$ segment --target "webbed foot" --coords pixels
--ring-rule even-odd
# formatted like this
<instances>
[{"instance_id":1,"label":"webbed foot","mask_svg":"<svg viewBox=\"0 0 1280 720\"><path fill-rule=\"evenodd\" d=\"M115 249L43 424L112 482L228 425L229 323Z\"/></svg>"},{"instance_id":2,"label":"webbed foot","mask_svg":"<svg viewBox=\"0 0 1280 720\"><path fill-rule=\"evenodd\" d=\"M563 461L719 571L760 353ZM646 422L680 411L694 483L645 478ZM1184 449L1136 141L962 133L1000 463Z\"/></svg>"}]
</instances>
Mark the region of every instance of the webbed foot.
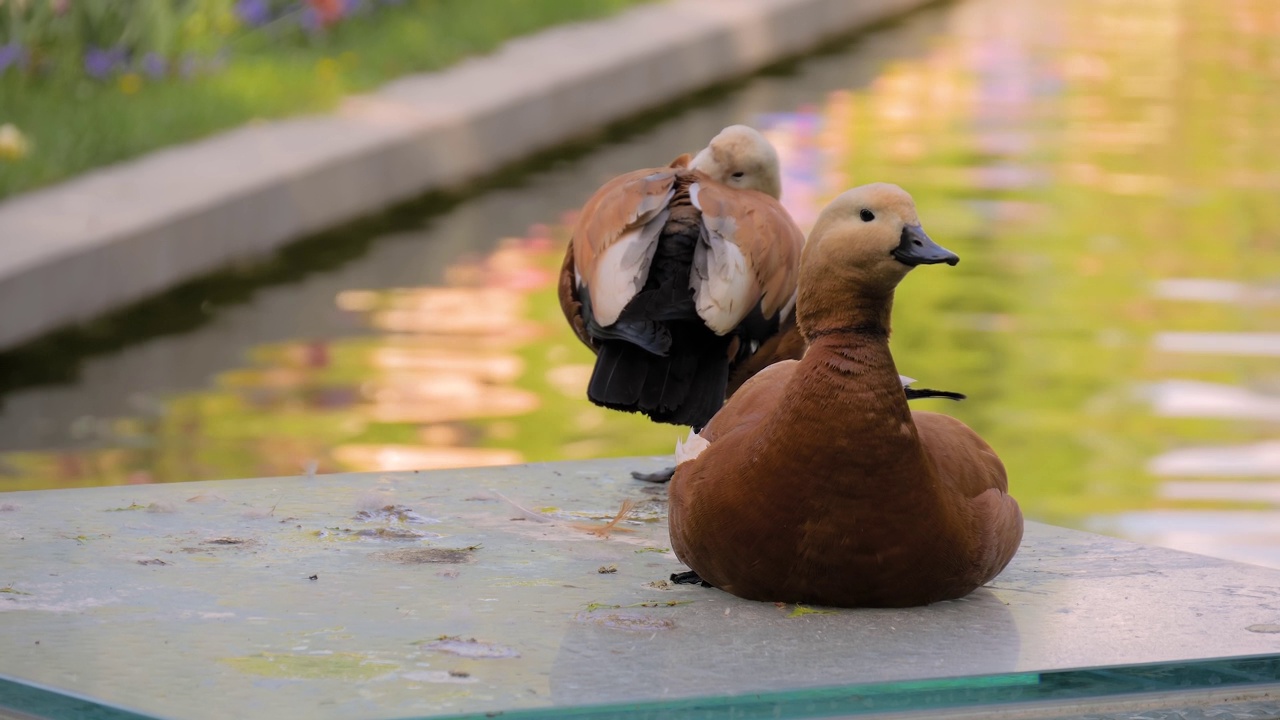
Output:
<instances>
[{"instance_id":1,"label":"webbed foot","mask_svg":"<svg viewBox=\"0 0 1280 720\"><path fill-rule=\"evenodd\" d=\"M631 474L634 479L654 483L661 484L669 482L673 478L676 468L670 467L657 472L651 473L643 473L636 471L632 471Z\"/></svg>"},{"instance_id":2,"label":"webbed foot","mask_svg":"<svg viewBox=\"0 0 1280 720\"><path fill-rule=\"evenodd\" d=\"M711 584L701 579L699 575L694 570L681 573L673 573L670 577L670 581L675 584L691 584L700 585L706 588L713 588Z\"/></svg>"}]
</instances>

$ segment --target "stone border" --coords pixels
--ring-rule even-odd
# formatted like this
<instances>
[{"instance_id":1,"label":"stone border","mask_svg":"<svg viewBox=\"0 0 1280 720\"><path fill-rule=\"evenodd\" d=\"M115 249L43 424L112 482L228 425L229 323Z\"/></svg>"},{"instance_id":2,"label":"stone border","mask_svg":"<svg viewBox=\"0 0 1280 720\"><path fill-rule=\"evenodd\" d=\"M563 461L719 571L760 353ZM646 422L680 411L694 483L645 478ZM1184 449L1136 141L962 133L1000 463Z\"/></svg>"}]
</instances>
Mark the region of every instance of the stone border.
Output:
<instances>
[{"instance_id":1,"label":"stone border","mask_svg":"<svg viewBox=\"0 0 1280 720\"><path fill-rule=\"evenodd\" d=\"M14 197L0 204L0 350L145 298L186 280L268 252L294 240L438 188L457 185L641 111L811 49L824 42L926 4L929 0L673 0L635 8L609 19L554 28L509 42L492 55L467 60L448 70L397 80L370 94L349 98L335 114L255 124L89 173L57 186Z\"/></svg>"}]
</instances>

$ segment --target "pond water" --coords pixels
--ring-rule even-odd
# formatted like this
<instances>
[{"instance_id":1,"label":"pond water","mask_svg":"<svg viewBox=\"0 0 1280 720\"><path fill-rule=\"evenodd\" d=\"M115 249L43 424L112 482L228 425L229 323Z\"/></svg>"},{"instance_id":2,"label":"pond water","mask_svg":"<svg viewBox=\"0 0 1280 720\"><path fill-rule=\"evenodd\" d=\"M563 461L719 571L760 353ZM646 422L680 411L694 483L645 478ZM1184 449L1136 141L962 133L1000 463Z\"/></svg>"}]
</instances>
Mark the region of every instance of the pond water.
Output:
<instances>
[{"instance_id":1,"label":"pond water","mask_svg":"<svg viewBox=\"0 0 1280 720\"><path fill-rule=\"evenodd\" d=\"M592 407L583 396L591 358L568 331L555 303L554 279L572 212L604 179L696 150L724 125L744 121L765 129L783 157L785 204L804 227L839 190L868 181L895 181L913 193L929 234L964 259L958 267L917 270L899 289L892 346L901 371L931 386L968 392L964 404L921 403L962 418L992 443L1009 467L1011 488L1032 518L1280 568L1280 59L1280 5L1271 0L973 0L929 9L833 50L697 100L590 149L522 173L517 180L436 208L402 211L355 239L336 236L276 260L288 282L253 282L210 299L179 292L153 308L203 316L200 322L83 359L70 382L13 389L0 398L0 490L16 490L362 470L369 471L671 453L678 430Z\"/></svg>"}]
</instances>

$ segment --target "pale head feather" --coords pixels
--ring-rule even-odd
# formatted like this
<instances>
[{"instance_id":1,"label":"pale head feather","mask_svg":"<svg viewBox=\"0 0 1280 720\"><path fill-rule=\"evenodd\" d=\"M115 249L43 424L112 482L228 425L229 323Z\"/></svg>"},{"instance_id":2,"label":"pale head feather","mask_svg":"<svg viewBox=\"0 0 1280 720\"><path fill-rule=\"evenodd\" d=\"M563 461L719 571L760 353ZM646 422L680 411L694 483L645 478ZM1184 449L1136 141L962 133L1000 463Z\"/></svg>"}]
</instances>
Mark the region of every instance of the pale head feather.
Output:
<instances>
[{"instance_id":1,"label":"pale head feather","mask_svg":"<svg viewBox=\"0 0 1280 720\"><path fill-rule=\"evenodd\" d=\"M803 332L829 326L834 327L851 323L849 312L862 305L858 298L871 299L882 315L881 324L888 330L890 302L894 289L912 268L893 258L892 252L900 244L904 227L920 225L913 198L899 186L887 183L875 183L850 189L835 198L819 214L802 252L797 316Z\"/></svg>"},{"instance_id":2,"label":"pale head feather","mask_svg":"<svg viewBox=\"0 0 1280 720\"><path fill-rule=\"evenodd\" d=\"M779 200L781 193L780 165L776 150L757 130L744 125L732 125L723 130L711 140L710 144L696 155L688 166L692 169L700 171L717 181L735 188L756 190Z\"/></svg>"}]
</instances>

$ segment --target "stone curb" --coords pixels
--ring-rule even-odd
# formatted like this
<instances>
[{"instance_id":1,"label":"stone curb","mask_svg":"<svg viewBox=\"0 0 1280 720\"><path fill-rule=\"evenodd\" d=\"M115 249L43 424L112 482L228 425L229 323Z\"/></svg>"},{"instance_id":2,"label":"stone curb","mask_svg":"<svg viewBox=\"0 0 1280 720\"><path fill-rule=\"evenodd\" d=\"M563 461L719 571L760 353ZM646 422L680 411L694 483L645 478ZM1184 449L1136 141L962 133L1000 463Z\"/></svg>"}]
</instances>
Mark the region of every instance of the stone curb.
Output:
<instances>
[{"instance_id":1,"label":"stone curb","mask_svg":"<svg viewBox=\"0 0 1280 720\"><path fill-rule=\"evenodd\" d=\"M671 0L635 8L610 19L558 27L509 42L489 56L467 60L448 70L396 80L374 93L348 98L336 113L247 126L198 142L163 150L0 203L0 350L163 291L183 281L268 252L291 241L435 189L457 185L641 111L809 50L831 39L926 4L927 0Z\"/></svg>"}]
</instances>

